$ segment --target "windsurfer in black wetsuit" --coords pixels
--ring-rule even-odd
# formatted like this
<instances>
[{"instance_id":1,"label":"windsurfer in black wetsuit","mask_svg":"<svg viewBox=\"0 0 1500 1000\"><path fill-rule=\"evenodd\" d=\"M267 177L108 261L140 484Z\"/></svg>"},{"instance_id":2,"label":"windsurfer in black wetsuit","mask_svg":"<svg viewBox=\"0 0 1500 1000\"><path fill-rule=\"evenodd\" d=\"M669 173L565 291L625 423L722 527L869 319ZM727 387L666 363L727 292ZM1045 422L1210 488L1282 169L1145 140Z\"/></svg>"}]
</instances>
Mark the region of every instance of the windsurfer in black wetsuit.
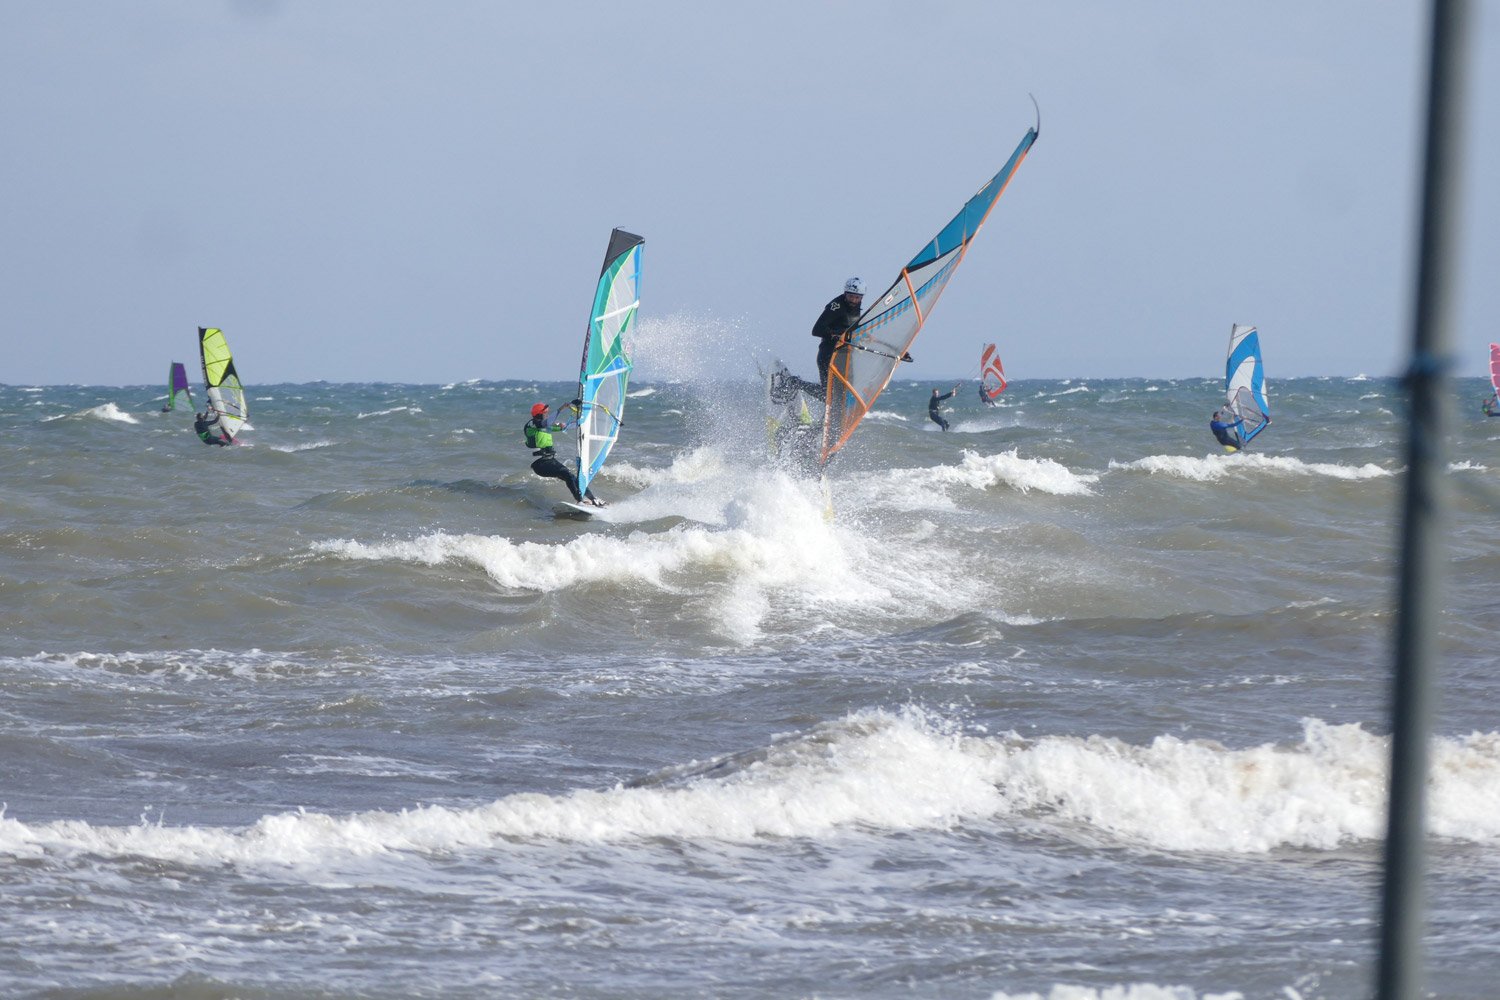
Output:
<instances>
[{"instance_id":1,"label":"windsurfer in black wetsuit","mask_svg":"<svg viewBox=\"0 0 1500 1000\"><path fill-rule=\"evenodd\" d=\"M847 341L848 334L858 326L865 286L862 279L854 277L845 282L844 291L826 304L812 328L811 335L821 340L816 359L819 379L817 384L796 378L798 387L819 399L825 399L829 380L829 369L833 356ZM899 360L912 361L911 356L907 353Z\"/></svg>"},{"instance_id":2,"label":"windsurfer in black wetsuit","mask_svg":"<svg viewBox=\"0 0 1500 1000\"><path fill-rule=\"evenodd\" d=\"M549 425L547 404L538 401L531 409L531 418L524 427L524 436L527 447L531 448L536 459L531 466L534 473L545 478L555 478L563 481L570 491L575 502L581 503L585 502L600 507L606 506L605 502L595 497L591 491L580 492L576 475L556 458L553 440L552 431L561 430L567 425L561 422ZM572 405L575 409L582 404L576 399Z\"/></svg>"},{"instance_id":3,"label":"windsurfer in black wetsuit","mask_svg":"<svg viewBox=\"0 0 1500 1000\"><path fill-rule=\"evenodd\" d=\"M940 409L941 403L953 397L960 386L956 383L951 391L945 394L940 395L938 389L934 388L928 404L929 418L940 426L943 431L949 430L949 423L943 416Z\"/></svg>"},{"instance_id":4,"label":"windsurfer in black wetsuit","mask_svg":"<svg viewBox=\"0 0 1500 1000\"><path fill-rule=\"evenodd\" d=\"M195 414L193 429L201 441L207 445L227 446L233 443L232 436L223 431L216 411L211 418L207 412L200 412Z\"/></svg>"},{"instance_id":5,"label":"windsurfer in black wetsuit","mask_svg":"<svg viewBox=\"0 0 1500 1000\"><path fill-rule=\"evenodd\" d=\"M863 280L856 276L846 281L843 292L826 304L811 330L811 335L820 340L816 361L819 378L818 396L823 399L828 383L828 369L833 355L846 337L858 324L865 287Z\"/></svg>"}]
</instances>

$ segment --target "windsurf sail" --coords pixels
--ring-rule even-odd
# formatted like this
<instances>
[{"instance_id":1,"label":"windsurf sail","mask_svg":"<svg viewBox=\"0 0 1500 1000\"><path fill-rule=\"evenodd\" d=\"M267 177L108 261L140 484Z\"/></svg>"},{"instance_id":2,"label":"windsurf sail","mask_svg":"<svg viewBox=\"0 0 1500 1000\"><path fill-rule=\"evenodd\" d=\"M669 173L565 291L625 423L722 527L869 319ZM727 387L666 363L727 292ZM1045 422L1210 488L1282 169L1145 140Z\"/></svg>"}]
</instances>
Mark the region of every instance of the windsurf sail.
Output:
<instances>
[{"instance_id":1,"label":"windsurf sail","mask_svg":"<svg viewBox=\"0 0 1500 1000\"><path fill-rule=\"evenodd\" d=\"M1007 383L996 344L991 343L983 349L981 357L979 391L982 402L993 406L997 397L1006 387Z\"/></svg>"},{"instance_id":2,"label":"windsurf sail","mask_svg":"<svg viewBox=\"0 0 1500 1000\"><path fill-rule=\"evenodd\" d=\"M1271 422L1266 396L1263 361L1258 333L1255 327L1233 324L1228 349L1225 388L1228 405L1242 424L1238 431L1242 447L1246 445Z\"/></svg>"},{"instance_id":3,"label":"windsurf sail","mask_svg":"<svg viewBox=\"0 0 1500 1000\"><path fill-rule=\"evenodd\" d=\"M619 434L625 405L627 382L633 366L627 351L626 338L638 309L643 238L617 228L611 234L597 288L582 357L578 397L581 403L577 427L578 457L577 475L580 492L584 492L603 466Z\"/></svg>"},{"instance_id":4,"label":"windsurf sail","mask_svg":"<svg viewBox=\"0 0 1500 1000\"><path fill-rule=\"evenodd\" d=\"M1007 162L901 270L894 282L866 309L844 345L837 349L830 362L821 458L824 465L844 445L891 380L895 369L921 330L932 309L998 199L1039 136L1039 123L1026 133Z\"/></svg>"},{"instance_id":5,"label":"windsurf sail","mask_svg":"<svg viewBox=\"0 0 1500 1000\"><path fill-rule=\"evenodd\" d=\"M230 438L237 436L248 420L247 401L230 351L221 329L199 327L200 351L205 385L210 409L217 414L222 428Z\"/></svg>"},{"instance_id":6,"label":"windsurf sail","mask_svg":"<svg viewBox=\"0 0 1500 1000\"><path fill-rule=\"evenodd\" d=\"M1489 366L1492 392L1483 405L1483 412L1489 417L1500 416L1500 344L1491 342Z\"/></svg>"},{"instance_id":7,"label":"windsurf sail","mask_svg":"<svg viewBox=\"0 0 1500 1000\"><path fill-rule=\"evenodd\" d=\"M162 411L174 410L179 394L186 393L188 405L194 405L184 363L171 362L169 370L167 401Z\"/></svg>"}]
</instances>

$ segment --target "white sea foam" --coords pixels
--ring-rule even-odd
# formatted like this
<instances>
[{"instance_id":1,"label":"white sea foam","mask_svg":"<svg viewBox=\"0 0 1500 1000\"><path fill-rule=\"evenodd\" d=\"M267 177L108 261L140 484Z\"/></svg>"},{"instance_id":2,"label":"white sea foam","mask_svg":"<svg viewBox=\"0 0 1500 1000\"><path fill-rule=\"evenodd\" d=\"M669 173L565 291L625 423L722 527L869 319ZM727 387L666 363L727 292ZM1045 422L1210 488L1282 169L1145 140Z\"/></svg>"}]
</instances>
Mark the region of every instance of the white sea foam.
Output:
<instances>
[{"instance_id":1,"label":"white sea foam","mask_svg":"<svg viewBox=\"0 0 1500 1000\"><path fill-rule=\"evenodd\" d=\"M663 468L649 468L637 466L622 460L611 461L604 471L605 477L638 487L647 487L664 484L695 484L722 479L728 472L722 453L716 448L701 446L674 455L671 465Z\"/></svg>"},{"instance_id":2,"label":"white sea foam","mask_svg":"<svg viewBox=\"0 0 1500 1000\"><path fill-rule=\"evenodd\" d=\"M320 440L314 442L292 445L270 445L270 450L287 453L292 453L334 446L336 442L329 440Z\"/></svg>"},{"instance_id":3,"label":"white sea foam","mask_svg":"<svg viewBox=\"0 0 1500 1000\"><path fill-rule=\"evenodd\" d=\"M1058 983L1045 994L1032 992L1017 994L998 992L992 994L990 1000L1244 1000L1243 994L1236 991L1224 993L1205 993L1200 995L1190 988L1179 986L1166 987L1153 984L1123 984L1097 989L1089 987ZM1301 1000L1301 994L1288 987L1282 995L1284 1000Z\"/></svg>"},{"instance_id":4,"label":"white sea foam","mask_svg":"<svg viewBox=\"0 0 1500 1000\"><path fill-rule=\"evenodd\" d=\"M1021 458L1015 449L1005 452L985 455L965 450L959 464L910 469L893 470L873 478L870 488L880 490L882 498L903 509L926 509L934 506L935 494L951 503L947 490L952 487L966 487L982 491L1001 486L1027 493L1033 490L1056 495L1088 495L1092 493L1091 484L1099 480L1097 475L1076 473L1054 460L1042 458Z\"/></svg>"},{"instance_id":5,"label":"white sea foam","mask_svg":"<svg viewBox=\"0 0 1500 1000\"><path fill-rule=\"evenodd\" d=\"M654 387L646 387L633 391L627 392L627 398L634 399L648 397L654 395L658 390Z\"/></svg>"},{"instance_id":6,"label":"white sea foam","mask_svg":"<svg viewBox=\"0 0 1500 1000\"><path fill-rule=\"evenodd\" d=\"M1011 429L1016 426L1021 411L1019 406L1009 413L1010 409L1002 404L995 408L984 411L981 416L973 417L967 416L954 420L950 429L952 433L977 434L989 433L994 431Z\"/></svg>"},{"instance_id":7,"label":"white sea foam","mask_svg":"<svg viewBox=\"0 0 1500 1000\"><path fill-rule=\"evenodd\" d=\"M1351 725L1335 726L1308 719L1299 744L1238 749L1165 735L1142 747L1106 737L979 737L965 734L915 708L895 714L865 711L760 751L753 765L662 784L554 794L519 793L476 808L426 807L338 816L300 811L268 815L246 828L168 827L155 822L117 828L67 820L32 824L0 815L0 855L22 858L85 852L111 857L137 856L187 864L297 865L405 851L442 852L499 848L507 838L604 844L667 838L748 843L773 838L827 838L854 827L897 832L993 823L1047 824L1060 831L1162 850L1262 853L1281 848L1330 849L1352 841L1373 841L1383 834L1388 740ZM1500 841L1500 733L1434 740L1430 827L1434 835L1484 845Z\"/></svg>"},{"instance_id":8,"label":"white sea foam","mask_svg":"<svg viewBox=\"0 0 1500 1000\"><path fill-rule=\"evenodd\" d=\"M108 402L101 405L68 414L64 414L43 418L43 422L50 422L61 419L74 418L94 419L131 424L138 424L139 420L134 416L122 410L113 402Z\"/></svg>"},{"instance_id":9,"label":"white sea foam","mask_svg":"<svg viewBox=\"0 0 1500 1000\"><path fill-rule=\"evenodd\" d=\"M413 414L423 413L423 411L420 407L414 406L398 406L383 410L370 412L361 412L356 415L356 419L365 419L371 417L381 416L404 412L409 412Z\"/></svg>"},{"instance_id":10,"label":"white sea foam","mask_svg":"<svg viewBox=\"0 0 1500 1000\"><path fill-rule=\"evenodd\" d=\"M691 458L660 474L626 471L657 486L613 503L604 513L611 522L625 524L675 515L698 521L663 532L636 531L622 537L591 531L561 544L518 542L499 536L432 533L404 540L365 543L349 539L317 543L313 551L345 559L396 561L433 565L452 563L476 566L502 587L543 592L596 583L674 591L686 586L710 605L714 619L726 638L753 642L775 601L825 610L845 605L873 613L885 606L894 612L920 606L933 581L903 572L900 552L869 543L854 530L826 521L817 489L776 474L753 480L708 476L692 486ZM704 573L721 579L722 584L704 592L701 583ZM711 449L696 453L706 466L715 461ZM870 560L883 561L884 572L870 572Z\"/></svg>"},{"instance_id":11,"label":"white sea foam","mask_svg":"<svg viewBox=\"0 0 1500 1000\"><path fill-rule=\"evenodd\" d=\"M893 422L909 422L909 417L905 415L891 411L877 410L872 410L865 415L865 420Z\"/></svg>"},{"instance_id":12,"label":"white sea foam","mask_svg":"<svg viewBox=\"0 0 1500 1000\"><path fill-rule=\"evenodd\" d=\"M1366 480L1393 476L1397 473L1372 463L1356 466L1331 463L1311 463L1287 456L1270 456L1254 453L1201 456L1156 455L1125 463L1110 460L1110 470L1139 471L1204 482L1218 481L1228 476L1255 473L1269 473L1283 475L1322 476L1345 480Z\"/></svg>"},{"instance_id":13,"label":"white sea foam","mask_svg":"<svg viewBox=\"0 0 1500 1000\"><path fill-rule=\"evenodd\" d=\"M136 678L153 675L170 678L174 681L227 677L254 678L264 676L337 676L346 668L330 661L304 662L294 656L268 652L253 648L241 651L228 651L211 648L144 652L98 653L87 651L68 653L42 653L20 658L0 657L0 668L63 674L90 673L90 685L103 687L115 683L134 683Z\"/></svg>"}]
</instances>

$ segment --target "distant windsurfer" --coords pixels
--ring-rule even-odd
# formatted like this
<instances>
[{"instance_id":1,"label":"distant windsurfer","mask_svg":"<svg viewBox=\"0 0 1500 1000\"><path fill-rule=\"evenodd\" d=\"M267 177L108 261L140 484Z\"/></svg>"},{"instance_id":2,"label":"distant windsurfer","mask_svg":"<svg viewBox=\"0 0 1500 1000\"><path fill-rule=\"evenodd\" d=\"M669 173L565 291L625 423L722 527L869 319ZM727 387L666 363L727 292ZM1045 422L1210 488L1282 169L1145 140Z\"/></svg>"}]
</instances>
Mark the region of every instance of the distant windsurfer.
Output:
<instances>
[{"instance_id":1,"label":"distant windsurfer","mask_svg":"<svg viewBox=\"0 0 1500 1000\"><path fill-rule=\"evenodd\" d=\"M960 386L956 384L948 393L940 395L938 389L934 388L928 404L929 418L938 424L943 431L949 431L949 424L941 412L941 403L953 397Z\"/></svg>"},{"instance_id":2,"label":"distant windsurfer","mask_svg":"<svg viewBox=\"0 0 1500 1000\"><path fill-rule=\"evenodd\" d=\"M1493 417L1500 416L1500 391L1490 395L1484 402L1482 408L1484 414L1488 417Z\"/></svg>"},{"instance_id":3,"label":"distant windsurfer","mask_svg":"<svg viewBox=\"0 0 1500 1000\"><path fill-rule=\"evenodd\" d=\"M200 440L207 445L227 446L233 443L233 437L221 428L218 412L214 411L196 413L193 428Z\"/></svg>"},{"instance_id":4,"label":"distant windsurfer","mask_svg":"<svg viewBox=\"0 0 1500 1000\"><path fill-rule=\"evenodd\" d=\"M576 475L556 458L552 432L563 430L566 426L564 422L550 423L548 418L549 408L545 402L537 402L531 409L531 418L524 427L524 436L527 447L531 448L536 459L531 466L534 473L542 477L562 480L570 491L575 502L582 503L586 502L598 507L606 506L605 502L594 496L591 490L581 493ZM571 405L576 413L581 402L575 399Z\"/></svg>"},{"instance_id":5,"label":"distant windsurfer","mask_svg":"<svg viewBox=\"0 0 1500 1000\"><path fill-rule=\"evenodd\" d=\"M1227 405L1216 410L1212 415L1209 426L1211 431L1220 444L1229 452L1235 452L1243 447L1238 431L1243 425L1243 421Z\"/></svg>"}]
</instances>

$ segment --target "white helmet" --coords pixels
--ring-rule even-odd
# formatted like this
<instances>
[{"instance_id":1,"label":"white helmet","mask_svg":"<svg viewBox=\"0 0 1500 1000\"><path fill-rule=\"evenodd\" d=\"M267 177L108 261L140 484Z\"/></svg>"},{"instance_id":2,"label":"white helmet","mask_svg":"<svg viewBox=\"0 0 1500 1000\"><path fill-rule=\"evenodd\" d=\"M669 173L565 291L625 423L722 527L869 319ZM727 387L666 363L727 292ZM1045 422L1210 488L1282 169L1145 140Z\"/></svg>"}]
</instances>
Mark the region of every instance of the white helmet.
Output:
<instances>
[{"instance_id":1,"label":"white helmet","mask_svg":"<svg viewBox=\"0 0 1500 1000\"><path fill-rule=\"evenodd\" d=\"M865 284L861 278L857 277L852 277L844 283L844 292L861 295L865 294Z\"/></svg>"}]
</instances>

